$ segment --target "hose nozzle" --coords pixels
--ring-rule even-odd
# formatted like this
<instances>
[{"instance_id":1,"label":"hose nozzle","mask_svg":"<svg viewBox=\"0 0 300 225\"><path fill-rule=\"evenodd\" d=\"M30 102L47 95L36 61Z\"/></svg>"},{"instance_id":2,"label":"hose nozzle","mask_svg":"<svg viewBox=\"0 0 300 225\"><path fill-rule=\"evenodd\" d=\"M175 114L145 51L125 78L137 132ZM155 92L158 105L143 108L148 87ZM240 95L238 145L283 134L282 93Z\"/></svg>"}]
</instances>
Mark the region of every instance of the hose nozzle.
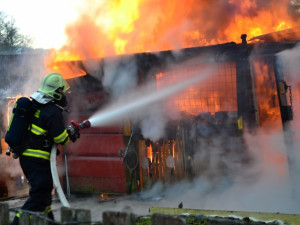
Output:
<instances>
[{"instance_id":1,"label":"hose nozzle","mask_svg":"<svg viewBox=\"0 0 300 225\"><path fill-rule=\"evenodd\" d=\"M74 132L70 132L73 133L74 133L86 128L90 128L91 126L91 124L89 120L86 120L79 124L76 122L72 120L71 122L71 126L68 127L71 127L72 128L68 128L71 130L73 127Z\"/></svg>"},{"instance_id":2,"label":"hose nozzle","mask_svg":"<svg viewBox=\"0 0 300 225\"><path fill-rule=\"evenodd\" d=\"M79 124L81 128L81 129L90 128L91 126L91 124L89 120L84 120L83 122Z\"/></svg>"},{"instance_id":3,"label":"hose nozzle","mask_svg":"<svg viewBox=\"0 0 300 225\"><path fill-rule=\"evenodd\" d=\"M92 127L91 126L91 124L89 120L86 120L79 124L72 120L71 123L71 125L66 128L67 131L70 137L71 141L75 142L80 136L80 131L83 129Z\"/></svg>"}]
</instances>

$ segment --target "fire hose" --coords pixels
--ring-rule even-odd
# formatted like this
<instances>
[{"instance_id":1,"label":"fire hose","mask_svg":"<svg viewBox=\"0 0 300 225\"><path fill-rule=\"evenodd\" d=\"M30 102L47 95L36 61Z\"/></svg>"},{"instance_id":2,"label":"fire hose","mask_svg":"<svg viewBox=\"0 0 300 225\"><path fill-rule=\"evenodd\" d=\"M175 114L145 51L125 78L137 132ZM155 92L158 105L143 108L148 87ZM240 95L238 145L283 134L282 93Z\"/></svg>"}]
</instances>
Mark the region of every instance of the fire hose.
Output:
<instances>
[{"instance_id":1,"label":"fire hose","mask_svg":"<svg viewBox=\"0 0 300 225\"><path fill-rule=\"evenodd\" d=\"M61 186L58 175L56 165L57 147L57 146L55 143L52 147L50 157L50 162L51 172L55 189L56 189L58 196L60 200L60 201L64 207L70 207L70 206L66 198Z\"/></svg>"},{"instance_id":2,"label":"fire hose","mask_svg":"<svg viewBox=\"0 0 300 225\"><path fill-rule=\"evenodd\" d=\"M57 148L57 144L53 144L51 151L50 158L50 164L52 177L54 185L55 188L61 203L65 207L70 207L70 205L63 191L60 183L56 165ZM89 120L86 120L79 124L75 123L77 122L71 121L71 124L67 129L70 136L77 134L79 134L79 131L86 128L90 128L91 126L91 124ZM65 162L65 166L67 166L67 162ZM68 174L65 175L68 176Z\"/></svg>"}]
</instances>

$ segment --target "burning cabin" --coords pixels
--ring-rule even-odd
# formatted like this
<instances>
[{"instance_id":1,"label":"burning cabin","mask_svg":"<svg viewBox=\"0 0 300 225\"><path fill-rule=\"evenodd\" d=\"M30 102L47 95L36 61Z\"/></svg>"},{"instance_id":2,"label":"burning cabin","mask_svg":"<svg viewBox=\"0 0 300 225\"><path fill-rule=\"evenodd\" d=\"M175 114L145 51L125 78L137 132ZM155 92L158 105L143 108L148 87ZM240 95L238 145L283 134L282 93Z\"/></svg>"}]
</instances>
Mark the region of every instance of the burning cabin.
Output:
<instances>
[{"instance_id":1,"label":"burning cabin","mask_svg":"<svg viewBox=\"0 0 300 225\"><path fill-rule=\"evenodd\" d=\"M239 170L251 164L252 160L244 140L244 131L254 132L259 127L273 128L282 127L284 131L292 132L290 124L293 119L293 93L287 76L278 53L295 47L300 39L299 33L296 29L291 37L287 37L287 33L280 35L279 41L274 41L272 34L258 37L259 42L247 43L246 35L242 35L242 44L232 43L182 49L178 52L168 51L127 55L92 61L97 69L82 76L68 80L72 89L69 100L71 112L66 117L66 126L71 120L80 121L91 117L115 97L105 86L102 78L108 73L107 67L113 65L116 74L121 73L134 63L136 69L131 71L131 79L141 88L150 81L155 84L148 96L156 95L174 83L181 83L196 76L204 76L206 70L211 71L203 79L175 92L161 101L150 102L147 106L135 107L129 114L134 115L138 111L138 120L129 115L122 116L121 121L103 126L97 126L82 131L80 140L70 144L60 154L60 163L64 169L62 173L62 183L68 192L130 193L148 189L157 181L169 183L201 176L217 184L225 180L230 181ZM77 67L81 70L87 71L85 62L63 62ZM231 165L222 162L224 158L233 158ZM212 167L210 161L212 154L217 166ZM160 127L151 133L149 129L156 126ZM133 103L137 100L133 97L126 105ZM288 162L292 165L293 158L288 155ZM295 58L293 63L299 63L299 58ZM287 142L292 145L292 140L288 138ZM6 152L2 145L2 153ZM6 56L1 56L3 61Z\"/></svg>"},{"instance_id":2,"label":"burning cabin","mask_svg":"<svg viewBox=\"0 0 300 225\"><path fill-rule=\"evenodd\" d=\"M196 76L202 76L206 68L214 69L206 78L187 87L164 99L158 106L154 103L133 108L130 114L134 115L134 111L139 111L140 121L128 116L122 117L122 121L112 126L100 126L83 132L79 141L66 147L68 175L66 182L71 191L86 191L116 193L130 193L148 189L158 181L169 183L201 176L217 184L223 181L230 181L238 171L251 165L252 159L244 140L244 131L253 132L260 127L268 129L282 128L287 133L292 132L290 123L293 119L293 96L287 74L278 53L295 47L299 39L299 33L296 29L292 36L290 31L286 33L278 33L280 41L274 41L274 34L257 37L261 41L248 44L245 35L241 36L242 44L231 43L183 49L178 53L168 51L121 56L111 59L103 59L96 62L98 67L96 75L92 73L69 80L72 87L71 102L72 113L68 115L68 120L75 119L80 121L93 115L98 108L106 105L112 98L99 79L104 77L108 66L114 65L115 73L122 73L133 60L137 68L132 79L137 79L138 86L142 87L149 81L155 82L155 86L146 97L155 95L174 82L182 82ZM157 139L150 138L148 130L156 126L160 127L155 132L163 130ZM121 111L126 105L132 105L137 99L133 98L128 102L119 106ZM212 154L217 162L217 167L211 166ZM292 155L288 155L288 164L293 165ZM225 158L233 160L230 165L224 163ZM161 112L169 117L161 121ZM287 142L292 146L292 141L288 138ZM148 101L142 97L137 100ZM158 126L165 122L165 126ZM81 69L85 70L83 63ZM292 63L297 63L298 58Z\"/></svg>"}]
</instances>

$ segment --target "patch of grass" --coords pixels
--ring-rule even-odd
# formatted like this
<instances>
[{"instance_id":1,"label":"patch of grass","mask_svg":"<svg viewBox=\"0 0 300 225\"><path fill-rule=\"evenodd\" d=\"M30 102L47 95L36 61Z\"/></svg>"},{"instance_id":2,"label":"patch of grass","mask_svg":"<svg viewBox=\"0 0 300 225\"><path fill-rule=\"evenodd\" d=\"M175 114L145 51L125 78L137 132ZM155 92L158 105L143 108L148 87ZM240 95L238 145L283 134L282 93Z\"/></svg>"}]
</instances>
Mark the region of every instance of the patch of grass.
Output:
<instances>
[{"instance_id":1,"label":"patch of grass","mask_svg":"<svg viewBox=\"0 0 300 225\"><path fill-rule=\"evenodd\" d=\"M188 216L187 219L187 224L190 225L207 225L206 221L203 219L198 219L192 216Z\"/></svg>"},{"instance_id":2,"label":"patch of grass","mask_svg":"<svg viewBox=\"0 0 300 225\"><path fill-rule=\"evenodd\" d=\"M136 217L136 221L135 225L151 225L151 217L138 217L137 219Z\"/></svg>"}]
</instances>

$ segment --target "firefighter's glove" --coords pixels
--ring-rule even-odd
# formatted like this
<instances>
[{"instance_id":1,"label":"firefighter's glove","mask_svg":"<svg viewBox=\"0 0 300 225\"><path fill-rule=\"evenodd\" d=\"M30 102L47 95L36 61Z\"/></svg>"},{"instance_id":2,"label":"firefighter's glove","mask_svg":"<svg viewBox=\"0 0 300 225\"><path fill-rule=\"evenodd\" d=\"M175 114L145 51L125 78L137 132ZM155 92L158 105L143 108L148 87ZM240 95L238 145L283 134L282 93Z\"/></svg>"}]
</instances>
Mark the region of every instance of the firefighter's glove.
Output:
<instances>
[{"instance_id":1,"label":"firefighter's glove","mask_svg":"<svg viewBox=\"0 0 300 225\"><path fill-rule=\"evenodd\" d=\"M79 131L77 132L73 135L70 136L70 140L73 142L77 142L75 141L80 138L80 132Z\"/></svg>"},{"instance_id":2,"label":"firefighter's glove","mask_svg":"<svg viewBox=\"0 0 300 225\"><path fill-rule=\"evenodd\" d=\"M76 142L76 140L80 138L80 133L78 128L74 126L70 125L72 126L68 126L67 129L67 131L69 135L70 139L72 142Z\"/></svg>"}]
</instances>

